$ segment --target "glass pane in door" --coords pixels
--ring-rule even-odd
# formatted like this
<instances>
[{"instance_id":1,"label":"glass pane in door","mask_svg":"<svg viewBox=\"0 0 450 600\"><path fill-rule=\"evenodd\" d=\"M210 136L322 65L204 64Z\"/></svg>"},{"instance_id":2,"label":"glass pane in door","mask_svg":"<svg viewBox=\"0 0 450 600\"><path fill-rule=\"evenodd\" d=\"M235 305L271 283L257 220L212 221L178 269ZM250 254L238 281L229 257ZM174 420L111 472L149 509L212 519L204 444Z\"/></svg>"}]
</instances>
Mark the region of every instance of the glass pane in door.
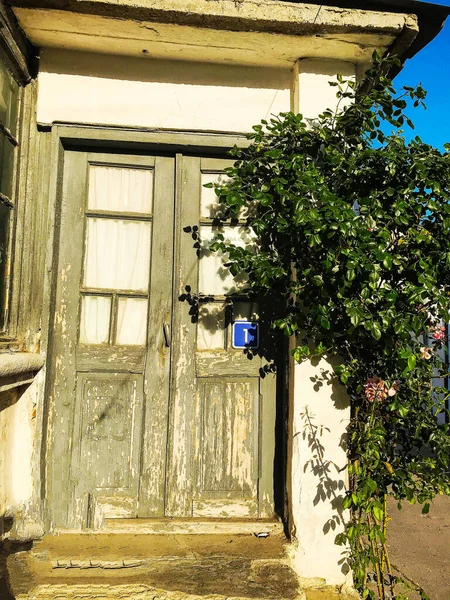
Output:
<instances>
[{"instance_id":1,"label":"glass pane in door","mask_svg":"<svg viewBox=\"0 0 450 600\"><path fill-rule=\"evenodd\" d=\"M90 165L89 172L88 210L102 210L116 212L127 212L148 214L152 212L153 178L153 171L149 169L139 169L133 168L97 165Z\"/></svg>"},{"instance_id":2,"label":"glass pane in door","mask_svg":"<svg viewBox=\"0 0 450 600\"><path fill-rule=\"evenodd\" d=\"M151 223L147 221L127 220L107 218L87 217L86 246L84 277L84 283L86 287L106 289L147 291L149 282Z\"/></svg>"}]
</instances>

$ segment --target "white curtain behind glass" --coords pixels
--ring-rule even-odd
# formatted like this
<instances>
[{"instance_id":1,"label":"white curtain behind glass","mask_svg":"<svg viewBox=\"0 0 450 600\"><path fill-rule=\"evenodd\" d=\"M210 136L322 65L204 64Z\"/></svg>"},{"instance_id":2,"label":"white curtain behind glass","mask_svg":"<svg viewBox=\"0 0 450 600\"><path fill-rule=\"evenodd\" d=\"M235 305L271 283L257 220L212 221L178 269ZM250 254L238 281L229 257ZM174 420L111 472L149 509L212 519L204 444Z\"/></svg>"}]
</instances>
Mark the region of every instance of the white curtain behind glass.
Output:
<instances>
[{"instance_id":1,"label":"white curtain behind glass","mask_svg":"<svg viewBox=\"0 0 450 600\"><path fill-rule=\"evenodd\" d=\"M235 277L232 276L228 268L223 265L228 261L227 256L219 253L211 252L207 249L208 242L211 242L216 237L217 233L223 233L225 240L233 243L237 246L249 248L254 247L255 236L253 232L247 230L242 226L232 226L212 227L207 225L200 227L200 236L205 245L204 249L201 253L199 267L199 291L202 293L220 295L241 291L248 286L248 280L245 273L240 274Z\"/></svg>"},{"instance_id":2,"label":"white curtain behind glass","mask_svg":"<svg viewBox=\"0 0 450 600\"><path fill-rule=\"evenodd\" d=\"M100 344L108 342L109 333L111 298L102 296L82 296L80 332L80 343Z\"/></svg>"},{"instance_id":3,"label":"white curtain behind glass","mask_svg":"<svg viewBox=\"0 0 450 600\"><path fill-rule=\"evenodd\" d=\"M199 305L199 314L197 330L197 349L202 350L225 349L225 304L219 303Z\"/></svg>"},{"instance_id":4,"label":"white curtain behind glass","mask_svg":"<svg viewBox=\"0 0 450 600\"><path fill-rule=\"evenodd\" d=\"M148 289L149 279L151 223L147 221L136 221L104 218L88 217L87 224L86 257L85 261L84 284L88 287L113 289L118 290L140 290L144 291Z\"/></svg>"},{"instance_id":5,"label":"white curtain behind glass","mask_svg":"<svg viewBox=\"0 0 450 600\"><path fill-rule=\"evenodd\" d=\"M117 330L116 343L126 345L145 345L146 341L147 323L147 310L148 300L136 298L120 298L118 305Z\"/></svg>"},{"instance_id":6,"label":"white curtain behind glass","mask_svg":"<svg viewBox=\"0 0 450 600\"><path fill-rule=\"evenodd\" d=\"M103 210L123 212L151 213L152 207L153 175L152 170L91 165L89 169L89 187L88 208L94 210Z\"/></svg>"},{"instance_id":7,"label":"white curtain behind glass","mask_svg":"<svg viewBox=\"0 0 450 600\"><path fill-rule=\"evenodd\" d=\"M86 233L86 248L84 270L84 285L91 288L108 289L113 291L128 290L147 292L149 284L149 273L151 242L151 223L147 221L120 218L119 213L117 217L87 216ZM124 213L139 213L149 215L152 209L153 175L152 170L121 167L91 165L89 172L89 186L88 209ZM141 345L146 343L148 298L130 298L120 297L117 303L117 330L115 335L115 343L125 345ZM80 331L80 343L100 344L114 341L109 339L111 298L102 296L85 296L82 300Z\"/></svg>"}]
</instances>

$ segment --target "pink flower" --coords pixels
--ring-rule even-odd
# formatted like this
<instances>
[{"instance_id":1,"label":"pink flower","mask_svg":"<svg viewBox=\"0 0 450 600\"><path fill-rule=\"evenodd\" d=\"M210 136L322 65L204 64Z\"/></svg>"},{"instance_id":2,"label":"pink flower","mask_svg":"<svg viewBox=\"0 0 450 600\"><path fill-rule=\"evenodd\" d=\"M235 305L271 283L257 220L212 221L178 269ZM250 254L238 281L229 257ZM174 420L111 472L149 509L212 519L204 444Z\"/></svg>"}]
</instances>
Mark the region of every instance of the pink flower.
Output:
<instances>
[{"instance_id":1,"label":"pink flower","mask_svg":"<svg viewBox=\"0 0 450 600\"><path fill-rule=\"evenodd\" d=\"M381 402L387 397L388 393L388 389L385 383L381 378L378 377L368 378L363 387L366 398L369 402L373 403L374 401Z\"/></svg>"},{"instance_id":2,"label":"pink flower","mask_svg":"<svg viewBox=\"0 0 450 600\"><path fill-rule=\"evenodd\" d=\"M421 357L426 360L429 360L431 357L432 359L433 351L431 348L426 347L421 347L420 349Z\"/></svg>"},{"instance_id":3,"label":"pink flower","mask_svg":"<svg viewBox=\"0 0 450 600\"><path fill-rule=\"evenodd\" d=\"M389 389L387 393L389 397L391 397L395 396L398 391L399 391L400 387L398 383L398 382L395 381Z\"/></svg>"},{"instance_id":4,"label":"pink flower","mask_svg":"<svg viewBox=\"0 0 450 600\"><path fill-rule=\"evenodd\" d=\"M442 326L437 326L433 327L431 331L434 339L437 340L444 340L446 336L445 331L445 326L441 325Z\"/></svg>"}]
</instances>

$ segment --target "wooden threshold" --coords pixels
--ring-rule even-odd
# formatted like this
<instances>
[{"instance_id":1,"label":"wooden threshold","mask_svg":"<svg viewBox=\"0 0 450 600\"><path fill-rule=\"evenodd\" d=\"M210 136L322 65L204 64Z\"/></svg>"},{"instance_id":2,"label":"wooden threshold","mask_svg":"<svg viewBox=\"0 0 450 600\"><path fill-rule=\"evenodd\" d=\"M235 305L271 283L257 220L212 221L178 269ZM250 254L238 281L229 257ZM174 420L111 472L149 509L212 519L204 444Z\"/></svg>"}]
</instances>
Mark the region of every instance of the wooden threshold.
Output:
<instances>
[{"instance_id":1,"label":"wooden threshold","mask_svg":"<svg viewBox=\"0 0 450 600\"><path fill-rule=\"evenodd\" d=\"M266 537L270 535L283 535L284 531L283 524L275 520L236 520L214 519L196 520L174 519L106 519L104 528L96 530L91 529L72 531L55 529L56 534L70 533L85 534L100 533L111 534L139 534L146 535L150 534L191 535L200 534L204 535L215 534L254 535L258 537Z\"/></svg>"}]
</instances>

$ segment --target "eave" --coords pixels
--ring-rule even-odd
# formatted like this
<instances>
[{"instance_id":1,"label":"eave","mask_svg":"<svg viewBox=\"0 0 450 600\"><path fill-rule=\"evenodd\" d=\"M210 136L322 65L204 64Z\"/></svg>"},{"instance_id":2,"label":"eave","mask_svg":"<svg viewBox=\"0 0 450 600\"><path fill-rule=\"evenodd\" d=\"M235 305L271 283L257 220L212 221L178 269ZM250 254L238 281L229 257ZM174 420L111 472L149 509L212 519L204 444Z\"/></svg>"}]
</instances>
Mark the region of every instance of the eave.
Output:
<instances>
[{"instance_id":1,"label":"eave","mask_svg":"<svg viewBox=\"0 0 450 600\"><path fill-rule=\"evenodd\" d=\"M13 9L23 30L32 43L41 48L59 48L116 55L145 57L255 66L290 67L300 58L334 58L364 65L368 63L374 50L383 53L396 44L402 53L411 45L418 32L416 16L406 12L370 11L361 9L318 6L313 3L282 2L277 0L220 0L213 2L202 0L164 0L117 0L110 2L103 0L12 0Z\"/></svg>"}]
</instances>

